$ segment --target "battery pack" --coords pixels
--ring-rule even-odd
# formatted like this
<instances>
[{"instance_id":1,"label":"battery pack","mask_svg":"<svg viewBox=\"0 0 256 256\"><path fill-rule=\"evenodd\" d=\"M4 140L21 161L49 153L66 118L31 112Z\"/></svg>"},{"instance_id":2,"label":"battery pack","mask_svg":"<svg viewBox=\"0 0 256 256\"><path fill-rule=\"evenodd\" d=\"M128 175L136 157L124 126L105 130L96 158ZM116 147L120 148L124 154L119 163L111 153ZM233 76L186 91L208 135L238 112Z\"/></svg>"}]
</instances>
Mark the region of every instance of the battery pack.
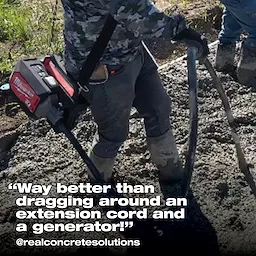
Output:
<instances>
[{"instance_id":1,"label":"battery pack","mask_svg":"<svg viewBox=\"0 0 256 256\"><path fill-rule=\"evenodd\" d=\"M44 66L39 58L33 58L29 59L25 59L18 61L10 77L10 86L12 91L16 96L18 98L19 102L23 104L32 116L36 116L36 112L39 105L43 103L46 99L50 97L55 93L57 93L58 84L55 79L48 74Z\"/></svg>"},{"instance_id":2,"label":"battery pack","mask_svg":"<svg viewBox=\"0 0 256 256\"><path fill-rule=\"evenodd\" d=\"M88 105L86 101L78 92L78 87L76 83L67 73L64 67L63 62L61 57L57 55L52 55L50 56L23 59L18 61L10 77L9 81L11 90L17 99L24 111L30 116L36 119L45 117L54 121L54 116L57 110L61 111L63 121L69 128L73 127L78 116L81 112L85 110Z\"/></svg>"}]
</instances>

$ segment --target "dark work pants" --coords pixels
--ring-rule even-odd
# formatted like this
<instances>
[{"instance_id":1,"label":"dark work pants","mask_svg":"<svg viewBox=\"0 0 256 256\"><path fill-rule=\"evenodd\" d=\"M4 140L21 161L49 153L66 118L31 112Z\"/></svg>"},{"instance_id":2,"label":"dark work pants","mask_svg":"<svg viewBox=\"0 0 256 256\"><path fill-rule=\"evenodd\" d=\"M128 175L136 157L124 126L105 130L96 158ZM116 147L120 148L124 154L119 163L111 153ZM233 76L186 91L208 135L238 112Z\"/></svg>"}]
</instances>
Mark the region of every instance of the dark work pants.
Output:
<instances>
[{"instance_id":1,"label":"dark work pants","mask_svg":"<svg viewBox=\"0 0 256 256\"><path fill-rule=\"evenodd\" d=\"M151 137L160 136L170 129L170 122L169 118L171 109L170 99L164 88L157 70L157 66L153 59L144 47L142 47L140 54L131 62L123 66L108 66L109 73L109 77L107 81L103 83L89 85L89 92L85 95L91 107L92 114L98 127L98 131L95 137L95 143L93 147L93 152L97 155L104 158L112 158L116 156L119 148L126 139L129 132L129 120L131 109L134 106L143 117L145 126L146 136ZM114 75L110 70L115 71Z\"/></svg>"}]
</instances>

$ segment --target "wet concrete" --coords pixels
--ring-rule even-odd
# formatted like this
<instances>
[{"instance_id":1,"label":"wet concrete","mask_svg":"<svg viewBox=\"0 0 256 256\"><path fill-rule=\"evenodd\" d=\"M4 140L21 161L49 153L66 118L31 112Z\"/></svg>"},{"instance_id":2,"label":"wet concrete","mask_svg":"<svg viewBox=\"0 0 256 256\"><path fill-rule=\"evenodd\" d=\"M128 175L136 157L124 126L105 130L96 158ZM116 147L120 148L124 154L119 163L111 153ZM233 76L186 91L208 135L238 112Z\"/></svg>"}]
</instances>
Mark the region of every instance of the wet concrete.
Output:
<instances>
[{"instance_id":1,"label":"wet concrete","mask_svg":"<svg viewBox=\"0 0 256 256\"><path fill-rule=\"evenodd\" d=\"M143 243L140 249L131 249L125 254L146 253L151 255L154 248L161 254L167 249L171 253L175 248L181 253L189 252L198 255L256 255L256 200L238 167L234 144L221 101L209 75L203 67L198 66L198 77L200 81L198 89L199 118L198 142L195 166L189 196L189 203L186 220L178 221L169 220L156 222L151 220L138 224L137 229L145 230L140 238ZM45 237L62 239L75 238L97 239L121 237L118 233L60 233L36 235L30 232L20 235L15 232L14 228L18 221L15 217L17 192L8 190L6 185L17 182L32 182L38 184L44 184L60 182L64 184L75 184L88 181L87 176L79 176L86 168L79 156L64 136L60 134L55 134L45 120L27 122L16 142L4 158L0 174L0 255L9 255L24 252L34 255L50 255L70 253L91 254L95 253L95 249L86 248L82 250L62 248L19 248L14 244L17 237L37 238ZM121 148L115 166L114 178L119 182L126 182L133 185L138 184L151 184L155 186L156 194L161 195L157 175L157 170L152 164L146 147L143 120L138 117L130 120L130 136ZM247 161L252 166L256 166L256 93L251 89L237 83L228 75L219 75L230 101L231 107L238 122L238 131ZM180 154L184 158L187 142L189 123L189 105L186 64L184 60L161 71L162 80L172 100L172 114L170 118ZM89 111L79 118L79 122L73 132L87 151L96 128ZM99 253L108 255L109 251L98 249ZM210 60L213 61L215 47L210 55ZM126 237L133 237L134 233L125 233ZM122 252L117 248L118 254Z\"/></svg>"}]
</instances>

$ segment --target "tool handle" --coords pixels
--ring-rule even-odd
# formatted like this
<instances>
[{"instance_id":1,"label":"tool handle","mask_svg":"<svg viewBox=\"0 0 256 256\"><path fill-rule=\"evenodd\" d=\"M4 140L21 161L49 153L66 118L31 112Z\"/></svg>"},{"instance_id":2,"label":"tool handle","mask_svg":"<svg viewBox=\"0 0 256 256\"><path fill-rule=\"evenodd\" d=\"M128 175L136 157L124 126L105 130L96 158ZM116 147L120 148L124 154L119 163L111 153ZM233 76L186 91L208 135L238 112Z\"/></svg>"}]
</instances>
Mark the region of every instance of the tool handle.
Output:
<instances>
[{"instance_id":1,"label":"tool handle","mask_svg":"<svg viewBox=\"0 0 256 256\"><path fill-rule=\"evenodd\" d=\"M238 161L239 167L242 172L245 176L245 179L250 187L255 197L256 197L256 186L253 178L250 172L249 167L246 161L245 156L240 143L239 137L236 131L235 119L234 118L229 102L228 98L218 76L217 75L210 61L206 58L200 62L204 64L209 73L213 80L213 83L215 87L219 94L223 104L231 130L231 132L235 145Z\"/></svg>"},{"instance_id":2,"label":"tool handle","mask_svg":"<svg viewBox=\"0 0 256 256\"><path fill-rule=\"evenodd\" d=\"M189 189L194 165L196 149L197 144L198 122L198 109L197 102L198 104L197 95L197 80L196 61L196 57L198 50L196 47L189 47L187 51L187 61L188 77L189 93L190 115L190 128L188 144L188 151L186 155L186 159L184 171L184 176L182 184L182 191L184 196L186 197Z\"/></svg>"}]
</instances>

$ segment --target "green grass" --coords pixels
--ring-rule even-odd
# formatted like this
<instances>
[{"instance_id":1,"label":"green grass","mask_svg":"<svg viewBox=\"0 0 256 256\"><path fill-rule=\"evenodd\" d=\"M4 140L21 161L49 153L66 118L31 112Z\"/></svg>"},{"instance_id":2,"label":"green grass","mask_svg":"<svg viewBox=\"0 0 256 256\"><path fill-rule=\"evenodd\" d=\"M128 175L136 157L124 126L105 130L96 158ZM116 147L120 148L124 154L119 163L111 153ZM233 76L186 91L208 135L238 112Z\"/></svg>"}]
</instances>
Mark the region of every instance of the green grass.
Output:
<instances>
[{"instance_id":1,"label":"green grass","mask_svg":"<svg viewBox=\"0 0 256 256\"><path fill-rule=\"evenodd\" d=\"M56 15L56 19L53 27L53 12L55 5L43 0L22 1L20 2L16 0L0 0L0 73L10 72L18 59L27 56L39 56L50 53L63 51L62 25L62 11L60 5Z\"/></svg>"},{"instance_id":2,"label":"green grass","mask_svg":"<svg viewBox=\"0 0 256 256\"><path fill-rule=\"evenodd\" d=\"M26 8L22 6L18 3L13 3L11 4L3 0L0 0L0 15L3 19L0 20L0 29L1 33L0 36L0 40L12 40L25 41L29 40L29 38L31 34L31 28L26 25L30 23L29 18L30 14L29 9Z\"/></svg>"}]
</instances>

